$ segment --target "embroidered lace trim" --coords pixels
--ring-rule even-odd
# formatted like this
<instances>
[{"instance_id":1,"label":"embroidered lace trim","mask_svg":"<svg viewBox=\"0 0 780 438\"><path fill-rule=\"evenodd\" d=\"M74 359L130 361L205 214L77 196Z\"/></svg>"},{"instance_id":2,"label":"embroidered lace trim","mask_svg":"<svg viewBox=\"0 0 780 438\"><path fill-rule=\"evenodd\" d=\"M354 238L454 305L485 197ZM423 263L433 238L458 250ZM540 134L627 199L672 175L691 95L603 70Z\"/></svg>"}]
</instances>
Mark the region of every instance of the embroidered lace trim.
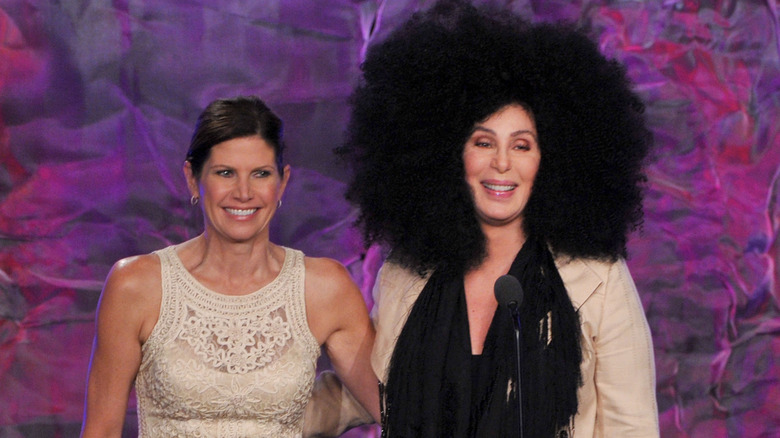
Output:
<instances>
[{"instance_id":1,"label":"embroidered lace trim","mask_svg":"<svg viewBox=\"0 0 780 438\"><path fill-rule=\"evenodd\" d=\"M182 265L173 246L157 252L162 264L163 295L159 320L142 349L143 357L136 383L139 406L139 430L142 436L300 436L303 415L311 390L320 349L309 329L305 314L303 253L285 247L285 259L278 277L260 290L241 296L223 295L205 288Z\"/></svg>"}]
</instances>

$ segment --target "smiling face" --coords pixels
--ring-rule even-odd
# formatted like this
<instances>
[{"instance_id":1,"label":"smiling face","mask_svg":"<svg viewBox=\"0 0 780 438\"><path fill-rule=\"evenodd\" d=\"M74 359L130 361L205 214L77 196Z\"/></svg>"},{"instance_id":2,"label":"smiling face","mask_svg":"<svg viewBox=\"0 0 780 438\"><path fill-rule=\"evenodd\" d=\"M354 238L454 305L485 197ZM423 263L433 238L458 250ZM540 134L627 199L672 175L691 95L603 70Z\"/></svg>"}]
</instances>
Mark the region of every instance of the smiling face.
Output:
<instances>
[{"instance_id":1,"label":"smiling face","mask_svg":"<svg viewBox=\"0 0 780 438\"><path fill-rule=\"evenodd\" d=\"M231 242L247 242L257 238L267 240L269 235L268 225L276 210L278 202L281 198L289 177L289 166L285 166L283 174L278 169L274 150L265 140L258 136L250 136L231 139L213 146L198 178L194 176L189 162L185 162L184 169L191 195L200 197L204 216L207 236L211 236Z\"/></svg>"},{"instance_id":2,"label":"smiling face","mask_svg":"<svg viewBox=\"0 0 780 438\"><path fill-rule=\"evenodd\" d=\"M518 104L511 104L501 108L483 121L476 123L473 130L464 147L463 157L466 180L472 192L478 219L483 226L502 226L512 224L521 225L523 212L531 193L540 162L541 156L535 124L528 111Z\"/></svg>"}]
</instances>

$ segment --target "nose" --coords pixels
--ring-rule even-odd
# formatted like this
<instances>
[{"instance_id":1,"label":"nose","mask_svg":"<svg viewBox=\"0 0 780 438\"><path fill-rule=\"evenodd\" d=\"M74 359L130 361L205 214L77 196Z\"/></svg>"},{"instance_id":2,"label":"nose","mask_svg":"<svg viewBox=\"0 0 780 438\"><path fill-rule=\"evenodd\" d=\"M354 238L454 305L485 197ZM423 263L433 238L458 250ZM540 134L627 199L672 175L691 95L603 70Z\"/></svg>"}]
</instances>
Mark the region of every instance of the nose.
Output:
<instances>
[{"instance_id":1,"label":"nose","mask_svg":"<svg viewBox=\"0 0 780 438\"><path fill-rule=\"evenodd\" d=\"M495 153L492 162L493 167L498 171L502 173L506 172L511 169L511 164L509 155L508 148L500 146L495 149Z\"/></svg>"},{"instance_id":2,"label":"nose","mask_svg":"<svg viewBox=\"0 0 780 438\"><path fill-rule=\"evenodd\" d=\"M234 193L235 198L241 202L247 202L253 198L253 191L249 179L245 178L239 178L239 180L237 181Z\"/></svg>"}]
</instances>

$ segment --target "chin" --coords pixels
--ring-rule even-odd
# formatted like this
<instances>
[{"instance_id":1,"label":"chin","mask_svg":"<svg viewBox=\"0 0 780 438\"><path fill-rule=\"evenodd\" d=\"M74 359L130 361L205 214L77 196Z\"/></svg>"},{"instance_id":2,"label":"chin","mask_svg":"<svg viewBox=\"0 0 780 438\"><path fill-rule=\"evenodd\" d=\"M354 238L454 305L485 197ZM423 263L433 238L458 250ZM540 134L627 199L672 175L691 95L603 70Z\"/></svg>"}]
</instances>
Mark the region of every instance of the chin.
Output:
<instances>
[{"instance_id":1,"label":"chin","mask_svg":"<svg viewBox=\"0 0 780 438\"><path fill-rule=\"evenodd\" d=\"M488 212L479 214L479 220L484 223L495 226L518 224L522 222L522 212L515 212L517 211L510 212L503 211L499 212Z\"/></svg>"}]
</instances>

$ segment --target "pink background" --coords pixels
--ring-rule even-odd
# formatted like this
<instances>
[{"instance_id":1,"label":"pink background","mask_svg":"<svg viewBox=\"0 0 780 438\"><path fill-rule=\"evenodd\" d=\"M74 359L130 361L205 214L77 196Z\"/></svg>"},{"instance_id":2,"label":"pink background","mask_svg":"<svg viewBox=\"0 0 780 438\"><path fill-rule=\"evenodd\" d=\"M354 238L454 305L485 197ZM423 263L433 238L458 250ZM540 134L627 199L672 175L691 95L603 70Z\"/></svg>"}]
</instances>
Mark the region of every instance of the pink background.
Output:
<instances>
[{"instance_id":1,"label":"pink background","mask_svg":"<svg viewBox=\"0 0 780 438\"><path fill-rule=\"evenodd\" d=\"M367 295L379 261L376 250L366 251L350 224L356 211L341 198L346 173L330 152L340 142L348 111L346 100L356 80L365 46L432 1L392 0L191 0L139 0L89 1L0 0L0 437L76 436L79 429L96 302L107 271L118 258L157 249L196 235L202 229L198 211L189 206L181 166L197 113L214 98L253 93L262 97L284 118L293 179L273 228L273 240L313 255L334 257L348 266ZM630 262L654 337L662 437L780 437L780 322L777 287L780 215L780 45L777 0L536 1L499 1L535 21L567 19L590 23L606 55L622 60L648 106L647 117L656 137L644 229L630 239ZM128 435L135 429L133 411L128 416Z\"/></svg>"}]
</instances>

